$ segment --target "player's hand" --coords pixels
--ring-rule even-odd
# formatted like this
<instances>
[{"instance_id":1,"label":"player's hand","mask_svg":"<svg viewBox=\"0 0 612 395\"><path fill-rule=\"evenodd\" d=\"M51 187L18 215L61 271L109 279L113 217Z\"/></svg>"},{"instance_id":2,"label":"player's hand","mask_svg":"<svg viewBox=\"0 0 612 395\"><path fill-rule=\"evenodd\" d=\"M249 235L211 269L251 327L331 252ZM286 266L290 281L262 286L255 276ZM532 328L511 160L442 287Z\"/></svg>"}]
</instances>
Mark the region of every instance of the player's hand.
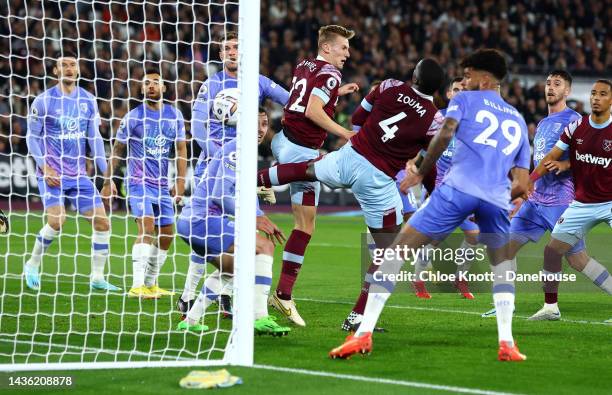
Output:
<instances>
[{"instance_id":1,"label":"player's hand","mask_svg":"<svg viewBox=\"0 0 612 395\"><path fill-rule=\"evenodd\" d=\"M275 193L273 189L271 188L267 188L263 186L257 188L257 195L263 199L263 201L271 205L276 203Z\"/></svg>"},{"instance_id":2,"label":"player's hand","mask_svg":"<svg viewBox=\"0 0 612 395\"><path fill-rule=\"evenodd\" d=\"M549 160L544 163L544 165L548 171L552 173L553 171L557 175L561 173L570 169L570 161L555 161Z\"/></svg>"},{"instance_id":3,"label":"player's hand","mask_svg":"<svg viewBox=\"0 0 612 395\"><path fill-rule=\"evenodd\" d=\"M58 187L61 185L61 181L59 176L55 170L51 167L50 166L45 164L43 170L43 177L49 187Z\"/></svg>"},{"instance_id":4,"label":"player's hand","mask_svg":"<svg viewBox=\"0 0 612 395\"><path fill-rule=\"evenodd\" d=\"M109 181L104 183L103 187L100 193L103 200L108 207L113 197L117 196L117 189L115 183L111 180Z\"/></svg>"},{"instance_id":5,"label":"player's hand","mask_svg":"<svg viewBox=\"0 0 612 395\"><path fill-rule=\"evenodd\" d=\"M423 175L419 174L418 170L415 163L415 159L412 159L407 162L406 167L406 175L400 184L400 191L405 194L408 193L409 189L413 186L417 185L423 181Z\"/></svg>"},{"instance_id":6,"label":"player's hand","mask_svg":"<svg viewBox=\"0 0 612 395\"><path fill-rule=\"evenodd\" d=\"M345 129L341 136L343 138L347 140L350 140L353 136L357 134L356 132L350 131Z\"/></svg>"},{"instance_id":7,"label":"player's hand","mask_svg":"<svg viewBox=\"0 0 612 395\"><path fill-rule=\"evenodd\" d=\"M359 90L359 86L355 83L349 83L342 86L338 89L338 96L342 96L356 92Z\"/></svg>"},{"instance_id":8,"label":"player's hand","mask_svg":"<svg viewBox=\"0 0 612 395\"><path fill-rule=\"evenodd\" d=\"M175 184L171 190L170 193L173 198L175 204L180 204L182 200L184 193L185 188L185 184L184 180L179 179Z\"/></svg>"},{"instance_id":9,"label":"player's hand","mask_svg":"<svg viewBox=\"0 0 612 395\"><path fill-rule=\"evenodd\" d=\"M512 201L513 207L510 212L509 216L511 217L509 218L513 218L520 209L522 205L525 200L521 197L518 197Z\"/></svg>"},{"instance_id":10,"label":"player's hand","mask_svg":"<svg viewBox=\"0 0 612 395\"><path fill-rule=\"evenodd\" d=\"M286 241L286 238L282 231L268 218L265 216L258 216L256 219L256 229L265 233L268 238L276 245L277 241L280 245Z\"/></svg>"}]
</instances>

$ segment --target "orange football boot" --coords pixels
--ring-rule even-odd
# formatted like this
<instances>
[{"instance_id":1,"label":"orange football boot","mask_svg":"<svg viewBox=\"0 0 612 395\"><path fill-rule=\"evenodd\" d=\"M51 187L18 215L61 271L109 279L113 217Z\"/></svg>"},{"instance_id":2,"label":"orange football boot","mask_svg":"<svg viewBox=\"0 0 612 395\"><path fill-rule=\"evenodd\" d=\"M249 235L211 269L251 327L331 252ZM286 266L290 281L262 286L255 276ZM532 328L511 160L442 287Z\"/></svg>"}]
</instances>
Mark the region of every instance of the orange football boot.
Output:
<instances>
[{"instance_id":1,"label":"orange football boot","mask_svg":"<svg viewBox=\"0 0 612 395\"><path fill-rule=\"evenodd\" d=\"M523 361L527 359L527 356L521 353L516 345L510 346L510 342L500 341L499 346L498 356L498 360L503 361Z\"/></svg>"},{"instance_id":2,"label":"orange football boot","mask_svg":"<svg viewBox=\"0 0 612 395\"><path fill-rule=\"evenodd\" d=\"M353 334L347 336L344 343L330 351L329 356L333 359L339 358L342 359L348 359L353 355L358 353L365 354L369 354L372 350L372 332L367 332L362 335L358 337Z\"/></svg>"}]
</instances>

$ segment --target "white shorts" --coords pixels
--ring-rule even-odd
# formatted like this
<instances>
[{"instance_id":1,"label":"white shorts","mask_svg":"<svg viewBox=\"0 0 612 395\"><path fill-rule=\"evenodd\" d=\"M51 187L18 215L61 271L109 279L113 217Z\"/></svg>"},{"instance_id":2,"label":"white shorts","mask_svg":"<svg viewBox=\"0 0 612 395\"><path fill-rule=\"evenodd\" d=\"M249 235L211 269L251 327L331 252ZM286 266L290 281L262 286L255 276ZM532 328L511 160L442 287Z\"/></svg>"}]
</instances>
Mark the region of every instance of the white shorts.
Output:
<instances>
[{"instance_id":1,"label":"white shorts","mask_svg":"<svg viewBox=\"0 0 612 395\"><path fill-rule=\"evenodd\" d=\"M314 164L315 173L318 180L332 188L351 188L364 213L366 223L369 227L379 229L401 224L403 220L402 215L403 204L396 186L395 180L384 173L373 165L369 161L354 150L349 142L339 150L328 154Z\"/></svg>"},{"instance_id":2,"label":"white shorts","mask_svg":"<svg viewBox=\"0 0 612 395\"><path fill-rule=\"evenodd\" d=\"M318 150L313 149L301 146L289 141L282 130L276 134L272 140L271 146L272 152L275 158L280 164L304 162L318 158L320 155ZM291 201L293 204L309 206L318 206L319 196L321 187L319 182L314 182L305 181L301 182L294 182L290 183L290 189Z\"/></svg>"},{"instance_id":3,"label":"white shorts","mask_svg":"<svg viewBox=\"0 0 612 395\"><path fill-rule=\"evenodd\" d=\"M573 201L564 212L558 220L553 230L551 235L556 239L571 245L575 245L578 241L582 240L591 229L602 222L607 223L612 228L612 202L596 203L589 204Z\"/></svg>"}]
</instances>

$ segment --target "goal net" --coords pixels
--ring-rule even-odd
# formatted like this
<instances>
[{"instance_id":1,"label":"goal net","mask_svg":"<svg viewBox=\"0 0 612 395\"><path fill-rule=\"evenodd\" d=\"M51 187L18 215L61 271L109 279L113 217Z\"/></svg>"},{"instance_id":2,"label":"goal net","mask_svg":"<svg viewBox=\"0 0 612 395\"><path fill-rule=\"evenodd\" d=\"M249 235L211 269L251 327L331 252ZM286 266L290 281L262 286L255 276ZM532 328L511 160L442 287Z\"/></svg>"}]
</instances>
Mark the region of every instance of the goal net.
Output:
<instances>
[{"instance_id":1,"label":"goal net","mask_svg":"<svg viewBox=\"0 0 612 395\"><path fill-rule=\"evenodd\" d=\"M72 369L239 364L253 364L253 309L257 143L255 130L258 108L259 24L259 1L163 0L69 2L27 0L0 5L0 87L0 207L9 218L10 232L0 236L0 370ZM225 243L233 235L235 271L206 310L201 321L208 329L178 329L182 316L176 304L183 297L188 273L199 256L201 280L187 294L192 301L202 292L204 281L217 270L201 249L198 254L177 234L179 221L186 216L191 232L209 246L213 236ZM198 161L208 163L214 153L199 155L207 143L221 147L236 136L235 196L234 216L228 217L221 195L220 212L194 207L194 189L211 178L206 170L196 178ZM201 84L216 75L223 90L228 85L238 105L213 114L214 97ZM229 32L238 32L237 74L219 73L227 66L220 54ZM100 217L96 189L103 196L111 167L116 193ZM193 108L200 100L209 111L204 122L192 122ZM214 217L222 224L221 231L193 225ZM174 190L180 193L179 179L185 179L185 192L181 203L171 195ZM226 293L233 305L229 313L219 298ZM76 58L77 73L72 73L64 59ZM163 103L155 99L155 89L154 84L163 95ZM141 269L146 276L145 284L137 284ZM200 139L191 138L198 126ZM97 127L103 146L97 144ZM166 236L169 228L176 236Z\"/></svg>"}]
</instances>

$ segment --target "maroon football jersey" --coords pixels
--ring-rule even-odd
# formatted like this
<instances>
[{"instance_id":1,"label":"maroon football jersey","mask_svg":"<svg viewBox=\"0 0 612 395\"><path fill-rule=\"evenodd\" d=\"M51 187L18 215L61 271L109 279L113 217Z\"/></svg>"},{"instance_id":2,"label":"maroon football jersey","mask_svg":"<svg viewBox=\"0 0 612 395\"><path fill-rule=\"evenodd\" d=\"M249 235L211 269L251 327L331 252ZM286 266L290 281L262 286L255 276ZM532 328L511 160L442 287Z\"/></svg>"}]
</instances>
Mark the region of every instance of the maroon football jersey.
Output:
<instances>
[{"instance_id":1,"label":"maroon football jersey","mask_svg":"<svg viewBox=\"0 0 612 395\"><path fill-rule=\"evenodd\" d=\"M562 148L569 148L569 155L575 187L575 200L582 203L600 203L612 201L612 123L603 128L595 128L590 124L588 114L568 125L565 129L560 138Z\"/></svg>"},{"instance_id":2,"label":"maroon football jersey","mask_svg":"<svg viewBox=\"0 0 612 395\"><path fill-rule=\"evenodd\" d=\"M364 124L356 135L351 138L353 148L379 169L393 179L400 169L404 170L407 160L414 158L421 149L427 149L429 143L441 125L443 118L440 113L436 116L437 110L433 103L431 96L424 95L408 85L395 80L385 80L374 90L367 95L361 106L370 112Z\"/></svg>"},{"instance_id":3,"label":"maroon football jersey","mask_svg":"<svg viewBox=\"0 0 612 395\"><path fill-rule=\"evenodd\" d=\"M313 148L321 147L328 133L305 116L305 111L311 94L315 94L325 102L323 109L327 115L333 119L338 97L338 89L341 83L341 73L337 68L324 60L318 58L314 60L304 60L297 65L294 72L289 99L284 109L283 127L288 138L301 145Z\"/></svg>"}]
</instances>

